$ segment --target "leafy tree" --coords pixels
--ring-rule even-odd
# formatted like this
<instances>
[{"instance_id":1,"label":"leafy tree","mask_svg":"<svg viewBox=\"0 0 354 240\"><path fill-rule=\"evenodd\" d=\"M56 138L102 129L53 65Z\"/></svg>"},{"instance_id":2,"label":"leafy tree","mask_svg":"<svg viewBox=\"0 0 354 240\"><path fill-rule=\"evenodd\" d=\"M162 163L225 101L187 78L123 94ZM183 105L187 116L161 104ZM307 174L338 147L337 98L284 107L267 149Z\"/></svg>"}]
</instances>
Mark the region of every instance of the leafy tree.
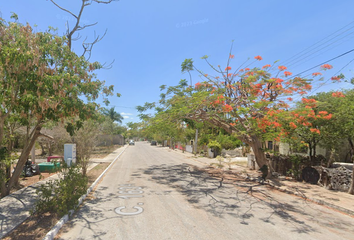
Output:
<instances>
[{"instance_id":1,"label":"leafy tree","mask_svg":"<svg viewBox=\"0 0 354 240\"><path fill-rule=\"evenodd\" d=\"M346 140L351 148L347 154L346 160L353 161L354 149L354 117L352 113L354 112L354 90L352 89L350 90L346 90L342 92L337 91L335 92L320 93L313 97L318 101L318 108L320 108L322 112L330 112L331 117L331 121L326 124L322 124L325 129L322 134L325 136L322 140L323 145L330 149L334 149L340 151L342 143L342 140ZM349 190L349 194L354 194L354 176L353 174L351 187Z\"/></svg>"},{"instance_id":2,"label":"leafy tree","mask_svg":"<svg viewBox=\"0 0 354 240\"><path fill-rule=\"evenodd\" d=\"M290 143L290 145L295 146L298 148L304 146L308 147L310 159L314 162L316 155L316 147L328 137L328 128L333 122L332 114L327 111L325 111L319 106L319 102L313 96L308 98L302 98L301 102L299 102L297 108L292 111L290 115L286 116L285 121L282 125L284 126L282 130L282 141Z\"/></svg>"},{"instance_id":3,"label":"leafy tree","mask_svg":"<svg viewBox=\"0 0 354 240\"><path fill-rule=\"evenodd\" d=\"M9 116L27 128L25 144L15 170L13 174L1 192L3 196L8 194L10 190L17 182L29 154L36 140L40 136L43 125L50 121L58 122L71 119L67 124L66 129L72 133L82 125L82 121L94 115L98 106L93 102L101 93L106 96L112 94L113 86L106 87L103 81L98 80L92 72L102 66L98 62L91 63L73 53L66 44L66 38L53 35L50 28L47 32L34 33L29 25L23 26L22 24L0 20L0 103L0 144L3 144L3 131L5 122L10 120Z\"/></svg>"},{"instance_id":4,"label":"leafy tree","mask_svg":"<svg viewBox=\"0 0 354 240\"><path fill-rule=\"evenodd\" d=\"M243 68L241 66L233 70L231 66L231 61L234 56L230 53L225 70L220 65L215 67L207 61L207 56L202 57L214 72L211 74L207 74L198 69L192 64L194 70L198 72L204 80L195 84L195 87L184 88L180 85L168 87L163 99L160 101L169 113L171 117L178 119L186 118L199 122L206 122L217 128L222 128L228 133L234 135L241 141L252 147L256 158L257 164L261 167L267 163L262 146L262 140L266 138L273 138L280 137L283 126L279 121L280 117L290 116L292 112L288 104L292 99L286 97L295 94L305 95L311 88L311 84L312 79L306 79L298 76L291 77L292 73L286 70L286 66L281 66L275 67L268 64L260 67L249 68L249 66L263 59L259 56L256 56L253 62ZM306 109L298 117L309 114L310 109ZM326 64L321 67L324 70L332 68L330 65Z\"/></svg>"}]
</instances>

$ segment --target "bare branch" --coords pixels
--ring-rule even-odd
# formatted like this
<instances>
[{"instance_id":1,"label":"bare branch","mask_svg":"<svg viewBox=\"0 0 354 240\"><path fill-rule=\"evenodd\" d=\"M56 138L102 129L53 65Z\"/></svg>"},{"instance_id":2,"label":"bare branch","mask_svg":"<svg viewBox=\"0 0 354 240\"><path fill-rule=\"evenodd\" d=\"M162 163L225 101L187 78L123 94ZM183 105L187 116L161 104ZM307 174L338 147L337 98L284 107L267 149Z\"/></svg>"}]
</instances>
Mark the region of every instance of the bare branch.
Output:
<instances>
[{"instance_id":1,"label":"bare branch","mask_svg":"<svg viewBox=\"0 0 354 240\"><path fill-rule=\"evenodd\" d=\"M105 1L93 0L94 2L99 3L108 4L114 1L118 1L116 0L111 0Z\"/></svg>"},{"instance_id":2,"label":"bare branch","mask_svg":"<svg viewBox=\"0 0 354 240\"><path fill-rule=\"evenodd\" d=\"M83 56L88 53L89 55L88 59L90 59L91 55L91 52L94 45L95 44L102 40L106 34L107 33L107 29L106 29L104 34L101 38L99 35L96 37L96 33L94 31L95 38L93 42L89 43L87 43L85 42L87 38L85 40L82 44L82 45L84 49L84 51L82 55Z\"/></svg>"},{"instance_id":3,"label":"bare branch","mask_svg":"<svg viewBox=\"0 0 354 240\"><path fill-rule=\"evenodd\" d=\"M50 0L55 6L73 16L76 20L74 27L70 30L69 22L66 23L67 27L66 35L68 39L68 45L71 50L72 46L72 41L75 41L81 38L81 35L79 34L74 39L73 35L79 31L83 30L86 28L91 27L97 25L98 22L97 22L90 24L85 24L81 25L80 23L83 12L85 8L85 7L89 6L94 2L100 4L108 4L117 0L80 0L82 1L80 9L78 15L76 15L67 9L61 6L54 1L56 0ZM86 37L82 44L84 50L82 54L82 56L88 54L88 56L87 60L89 60L91 56L91 53L93 46L104 38L107 32L107 29L101 38L98 34L97 38L95 33L94 41L90 43L86 42L87 38ZM112 63L108 65L109 69L114 61Z\"/></svg>"},{"instance_id":4,"label":"bare branch","mask_svg":"<svg viewBox=\"0 0 354 240\"><path fill-rule=\"evenodd\" d=\"M60 9L70 14L77 19L78 17L70 11L62 7L52 0L50 0L52 3Z\"/></svg>"},{"instance_id":5,"label":"bare branch","mask_svg":"<svg viewBox=\"0 0 354 240\"><path fill-rule=\"evenodd\" d=\"M86 27L90 27L95 25L99 22L95 22L95 23L87 25L83 25L82 27L80 26L79 25L77 30L79 31L85 29Z\"/></svg>"}]
</instances>

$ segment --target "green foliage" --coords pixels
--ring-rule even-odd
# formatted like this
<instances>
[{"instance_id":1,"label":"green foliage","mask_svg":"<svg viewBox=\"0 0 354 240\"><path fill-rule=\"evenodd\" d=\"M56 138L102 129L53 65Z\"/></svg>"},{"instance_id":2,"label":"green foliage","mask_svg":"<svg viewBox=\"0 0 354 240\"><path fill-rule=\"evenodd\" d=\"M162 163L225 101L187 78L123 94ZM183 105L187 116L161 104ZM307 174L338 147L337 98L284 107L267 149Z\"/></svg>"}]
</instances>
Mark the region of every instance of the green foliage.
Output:
<instances>
[{"instance_id":1,"label":"green foliage","mask_svg":"<svg viewBox=\"0 0 354 240\"><path fill-rule=\"evenodd\" d=\"M87 187L88 179L82 175L80 169L77 167L73 167L69 168L63 168L61 174L61 178L55 180L51 180L42 185L37 189L38 199L34 208L31 214L37 214L39 215L48 212L55 213L61 216L68 214L71 209L76 209L78 204L78 200L82 195L86 193Z\"/></svg>"},{"instance_id":2,"label":"green foliage","mask_svg":"<svg viewBox=\"0 0 354 240\"><path fill-rule=\"evenodd\" d=\"M186 71L188 72L193 70L193 60L191 59L185 59L183 63L181 65L181 70L182 72L186 72Z\"/></svg>"},{"instance_id":3,"label":"green foliage","mask_svg":"<svg viewBox=\"0 0 354 240\"><path fill-rule=\"evenodd\" d=\"M220 153L222 149L221 144L218 142L214 140L215 141L210 141L208 145L208 147L212 149L218 153Z\"/></svg>"},{"instance_id":4,"label":"green foliage","mask_svg":"<svg viewBox=\"0 0 354 240\"><path fill-rule=\"evenodd\" d=\"M231 149L235 149L235 148L240 146L243 143L240 140L234 137L227 134L223 134L221 133L217 136L216 140L221 144L222 149L230 150Z\"/></svg>"},{"instance_id":5,"label":"green foliage","mask_svg":"<svg viewBox=\"0 0 354 240\"><path fill-rule=\"evenodd\" d=\"M291 161L292 165L291 169L289 171L288 169L288 174L295 178L296 180L300 180L301 178L301 174L302 166L304 162L304 157L300 155L291 155L289 159Z\"/></svg>"},{"instance_id":6,"label":"green foliage","mask_svg":"<svg viewBox=\"0 0 354 240\"><path fill-rule=\"evenodd\" d=\"M102 109L102 113L106 116L107 116L113 121L120 123L122 123L123 118L124 119L122 115L114 110L115 107L113 107L109 109L106 108Z\"/></svg>"}]
</instances>

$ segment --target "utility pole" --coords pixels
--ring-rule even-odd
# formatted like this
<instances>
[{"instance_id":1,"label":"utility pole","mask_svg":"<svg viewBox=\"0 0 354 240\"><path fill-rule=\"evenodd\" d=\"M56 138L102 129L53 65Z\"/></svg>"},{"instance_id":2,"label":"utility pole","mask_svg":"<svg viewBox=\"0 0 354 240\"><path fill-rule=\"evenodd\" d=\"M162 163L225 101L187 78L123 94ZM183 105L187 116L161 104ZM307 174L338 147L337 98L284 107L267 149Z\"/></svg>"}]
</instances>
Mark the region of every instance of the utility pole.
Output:
<instances>
[{"instance_id":1,"label":"utility pole","mask_svg":"<svg viewBox=\"0 0 354 240\"><path fill-rule=\"evenodd\" d=\"M194 148L194 152L195 156L197 154L197 150L198 144L197 146L198 136L198 129L196 129L195 137Z\"/></svg>"}]
</instances>

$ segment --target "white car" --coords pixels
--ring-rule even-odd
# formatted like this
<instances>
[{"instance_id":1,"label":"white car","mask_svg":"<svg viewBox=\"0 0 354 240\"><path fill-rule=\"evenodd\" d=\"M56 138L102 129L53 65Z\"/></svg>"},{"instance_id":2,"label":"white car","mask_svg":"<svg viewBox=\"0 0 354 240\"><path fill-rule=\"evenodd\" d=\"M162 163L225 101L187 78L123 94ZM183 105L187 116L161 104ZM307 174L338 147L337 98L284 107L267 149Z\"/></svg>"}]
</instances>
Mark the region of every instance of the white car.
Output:
<instances>
[{"instance_id":1,"label":"white car","mask_svg":"<svg viewBox=\"0 0 354 240\"><path fill-rule=\"evenodd\" d=\"M135 144L134 140L130 140L129 143L129 145L135 145Z\"/></svg>"}]
</instances>

